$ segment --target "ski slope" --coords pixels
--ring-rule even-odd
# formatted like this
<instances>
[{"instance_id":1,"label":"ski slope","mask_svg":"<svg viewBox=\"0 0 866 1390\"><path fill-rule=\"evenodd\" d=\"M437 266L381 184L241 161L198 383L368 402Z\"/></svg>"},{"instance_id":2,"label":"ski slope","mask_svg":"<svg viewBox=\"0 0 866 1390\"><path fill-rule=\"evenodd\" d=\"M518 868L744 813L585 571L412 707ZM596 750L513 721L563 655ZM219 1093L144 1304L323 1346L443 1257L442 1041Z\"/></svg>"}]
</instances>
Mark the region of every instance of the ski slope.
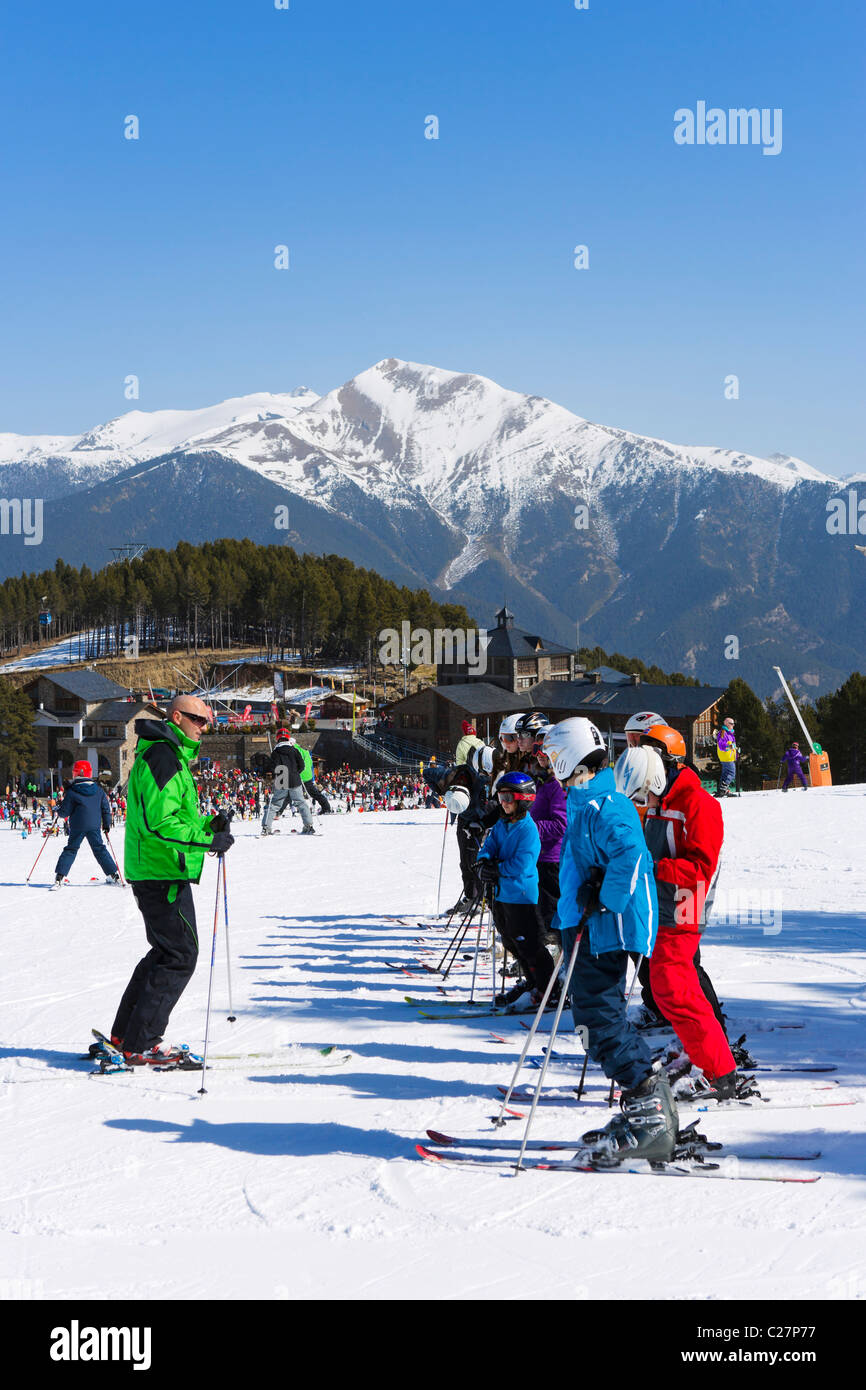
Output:
<instances>
[{"instance_id":1,"label":"ski slope","mask_svg":"<svg viewBox=\"0 0 866 1390\"><path fill-rule=\"evenodd\" d=\"M261 841L252 823L241 824L227 863L235 1025L227 1023L225 935L220 907L211 1052L275 1052L303 1060L301 1049L336 1043L352 1060L330 1070L289 1070L256 1062L207 1073L208 1095L199 1098L200 1073L92 1076L82 1060L93 1025L105 1029L145 941L132 893L87 881L97 869L85 845L62 892L47 893L61 840L49 842L29 888L23 883L42 841L0 829L3 972L0 1048L0 1263L7 1286L47 1298L224 1299L830 1299L866 1297L862 1254L866 1244L866 1036L866 786L750 795L725 804L726 840L720 888L782 906L765 925L712 924L704 939L704 959L732 1022L760 1060L838 1063L835 1075L766 1077L763 1091L785 1101L854 1098L855 1106L705 1114L701 1129L742 1151L821 1149L817 1163L763 1163L766 1173L822 1172L815 1185L533 1172L461 1168L422 1162L413 1147L429 1127L456 1134L490 1135L496 1084L506 1084L525 1033L514 1018L492 1020L498 1043L483 1018L427 1021L402 1000L407 993L437 1002L436 977L417 970L411 978L385 965L419 959L418 930L384 914L414 918L434 906L442 831L441 812L366 814L326 818L318 840L284 833ZM200 1049L203 1038L217 865L209 860L197 896L200 966L172 1020L170 1037ZM604 1078L590 1070L590 1104L580 1112L540 1106L533 1137L570 1137L607 1118ZM456 847L449 834L443 904L459 890ZM455 998L467 987L466 963L448 983ZM549 1083L567 1085L571 1075L550 1068ZM579 1051L567 1034L560 1047Z\"/></svg>"}]
</instances>

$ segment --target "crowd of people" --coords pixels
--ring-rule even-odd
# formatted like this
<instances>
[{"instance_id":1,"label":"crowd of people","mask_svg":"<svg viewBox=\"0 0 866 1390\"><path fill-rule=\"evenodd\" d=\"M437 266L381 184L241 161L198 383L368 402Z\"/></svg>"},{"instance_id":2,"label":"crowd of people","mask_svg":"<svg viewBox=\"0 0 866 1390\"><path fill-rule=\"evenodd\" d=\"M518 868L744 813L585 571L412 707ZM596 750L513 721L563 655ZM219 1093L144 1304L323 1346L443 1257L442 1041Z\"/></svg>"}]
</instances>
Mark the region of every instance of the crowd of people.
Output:
<instances>
[{"instance_id":1,"label":"crowd of people","mask_svg":"<svg viewBox=\"0 0 866 1390\"><path fill-rule=\"evenodd\" d=\"M426 776L454 814L464 890L450 913L468 915L488 905L498 936L519 965L520 979L497 996L497 1004L518 1011L551 1008L564 990L589 1055L622 1090L620 1114L602 1130L586 1137L598 1165L617 1165L626 1154L661 1162L671 1157L677 1141L677 1099L731 1100L753 1094L754 1081L741 1069L751 1061L740 1044L728 1041L723 1013L701 958L701 939L712 903L724 832L719 800L705 790L695 769L687 763L684 737L653 711L638 712L626 722L627 747L611 768L606 741L591 720L574 717L553 725L537 710L504 718L496 747L485 745L470 722L465 722L452 767L428 769ZM642 1007L636 1017L627 1011L625 983L630 960L642 987ZM659 1027L671 1030L678 1041L660 1058L654 1056L646 1038ZM733 741L733 721L722 728Z\"/></svg>"}]
</instances>

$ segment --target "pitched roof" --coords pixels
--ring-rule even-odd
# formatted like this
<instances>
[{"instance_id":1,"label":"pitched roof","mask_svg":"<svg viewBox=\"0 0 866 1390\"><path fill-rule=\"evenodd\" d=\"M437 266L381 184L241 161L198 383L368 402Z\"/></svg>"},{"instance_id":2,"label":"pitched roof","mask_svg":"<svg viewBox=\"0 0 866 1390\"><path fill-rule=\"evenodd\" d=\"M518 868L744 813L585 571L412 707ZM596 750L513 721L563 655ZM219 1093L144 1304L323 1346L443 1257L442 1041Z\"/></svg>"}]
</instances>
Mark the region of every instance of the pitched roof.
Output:
<instances>
[{"instance_id":1,"label":"pitched roof","mask_svg":"<svg viewBox=\"0 0 866 1390\"><path fill-rule=\"evenodd\" d=\"M487 630L488 645L486 650L488 657L510 657L514 659L534 658L540 655L570 655L575 649L559 645L540 636L512 626L498 626Z\"/></svg>"},{"instance_id":2,"label":"pitched roof","mask_svg":"<svg viewBox=\"0 0 866 1390\"><path fill-rule=\"evenodd\" d=\"M440 685L432 687L436 694L468 713L477 715L504 712L514 712L532 709L532 702L529 692L517 695L508 690L483 681Z\"/></svg>"},{"instance_id":3,"label":"pitched roof","mask_svg":"<svg viewBox=\"0 0 866 1390\"><path fill-rule=\"evenodd\" d=\"M697 718L721 699L726 692L725 688L702 686L609 684L605 682L578 681L570 682L544 681L534 685L528 694L535 709L573 710L591 715L594 710L620 715L629 715L643 709L651 709L666 718Z\"/></svg>"},{"instance_id":4,"label":"pitched roof","mask_svg":"<svg viewBox=\"0 0 866 1390\"><path fill-rule=\"evenodd\" d=\"M66 692L88 702L128 696L129 689L108 678L96 671L88 669L77 669L58 675L43 672L26 686L27 690L40 679L44 679Z\"/></svg>"},{"instance_id":5,"label":"pitched roof","mask_svg":"<svg viewBox=\"0 0 866 1390\"><path fill-rule=\"evenodd\" d=\"M88 721L99 721L121 723L128 723L132 720L141 716L143 712L158 713L158 707L150 702L128 701L104 701L92 708L87 717Z\"/></svg>"}]
</instances>

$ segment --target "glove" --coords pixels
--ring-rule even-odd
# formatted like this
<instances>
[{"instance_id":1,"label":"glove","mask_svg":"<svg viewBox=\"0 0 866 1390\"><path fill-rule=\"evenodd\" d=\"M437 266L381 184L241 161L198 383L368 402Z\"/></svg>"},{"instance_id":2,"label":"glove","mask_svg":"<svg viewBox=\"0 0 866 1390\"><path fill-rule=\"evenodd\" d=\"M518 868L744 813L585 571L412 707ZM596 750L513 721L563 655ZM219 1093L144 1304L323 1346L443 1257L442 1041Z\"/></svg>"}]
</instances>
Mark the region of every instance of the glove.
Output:
<instances>
[{"instance_id":1,"label":"glove","mask_svg":"<svg viewBox=\"0 0 866 1390\"><path fill-rule=\"evenodd\" d=\"M228 851L234 843L234 838L227 830L222 830L215 833L211 843L209 852L219 854L223 854Z\"/></svg>"},{"instance_id":2,"label":"glove","mask_svg":"<svg viewBox=\"0 0 866 1390\"><path fill-rule=\"evenodd\" d=\"M228 830L234 812L231 810L227 816L221 812L217 812L211 817L208 828L215 833L219 833Z\"/></svg>"},{"instance_id":3,"label":"glove","mask_svg":"<svg viewBox=\"0 0 866 1390\"><path fill-rule=\"evenodd\" d=\"M499 866L497 861L485 857L477 862L477 872L479 880L484 884L494 886L498 884L499 880Z\"/></svg>"},{"instance_id":4,"label":"glove","mask_svg":"<svg viewBox=\"0 0 866 1390\"><path fill-rule=\"evenodd\" d=\"M585 881L578 891L578 904L587 917L592 915L597 911L601 912L606 911L600 901L600 894L604 880L604 871L599 867L595 867L589 879Z\"/></svg>"}]
</instances>

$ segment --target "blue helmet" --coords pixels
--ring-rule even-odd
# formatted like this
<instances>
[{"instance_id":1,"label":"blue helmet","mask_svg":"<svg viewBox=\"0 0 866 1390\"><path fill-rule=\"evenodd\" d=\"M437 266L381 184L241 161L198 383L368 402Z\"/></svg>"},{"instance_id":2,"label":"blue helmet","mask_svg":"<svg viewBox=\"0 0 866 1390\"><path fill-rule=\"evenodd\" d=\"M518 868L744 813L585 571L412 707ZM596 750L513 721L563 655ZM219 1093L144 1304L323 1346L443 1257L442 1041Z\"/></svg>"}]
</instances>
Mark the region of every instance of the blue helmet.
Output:
<instances>
[{"instance_id":1,"label":"blue helmet","mask_svg":"<svg viewBox=\"0 0 866 1390\"><path fill-rule=\"evenodd\" d=\"M534 801L536 793L535 782L529 774L521 771L511 771L506 773L501 777L496 786L497 795L505 791L509 792L516 802L529 802Z\"/></svg>"}]
</instances>

